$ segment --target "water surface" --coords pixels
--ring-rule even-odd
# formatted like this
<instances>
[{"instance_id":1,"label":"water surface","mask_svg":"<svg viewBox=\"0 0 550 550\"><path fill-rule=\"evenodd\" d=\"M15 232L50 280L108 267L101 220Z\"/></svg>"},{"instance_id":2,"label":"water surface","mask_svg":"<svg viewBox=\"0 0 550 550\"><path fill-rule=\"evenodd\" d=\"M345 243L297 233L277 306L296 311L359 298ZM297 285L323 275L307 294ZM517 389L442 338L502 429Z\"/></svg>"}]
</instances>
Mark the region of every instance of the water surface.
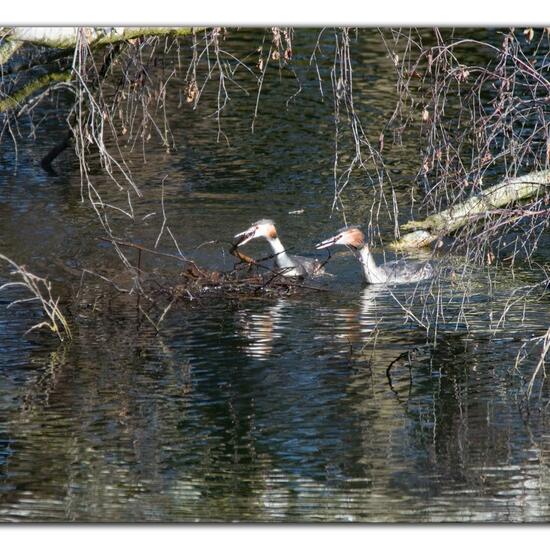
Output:
<instances>
[{"instance_id":1,"label":"water surface","mask_svg":"<svg viewBox=\"0 0 550 550\"><path fill-rule=\"evenodd\" d=\"M326 268L333 276L319 280L320 291L289 296L215 300L173 308L159 333L137 316L134 298L93 303L95 294L108 292L99 280L86 276L80 303L71 309L75 340L62 346L47 332L23 333L40 318L33 306L5 309L13 295L0 296L0 521L295 521L437 522L442 521L547 521L550 517L550 440L544 406L547 388L531 410L525 407L524 388L538 360L536 353L515 369L518 351L531 337L543 335L550 323L549 298L533 293L510 307L503 322L498 323L513 293L537 281L537 273L521 262L514 268L472 269L464 279L445 278L431 290L407 285L391 290L363 286L356 258L346 251L335 254ZM285 246L301 254L342 224L342 212L333 212L334 125L328 60L322 71L324 98L309 59L319 31L297 31L294 64L297 76L275 69L264 85L254 132L251 128L257 89L249 83L250 96L234 92L221 124L229 142L218 138L216 86L207 88L197 111L181 100L183 82L175 78L167 90L167 110L177 149L169 151L153 136L145 148L129 143L126 152L143 200L134 200L135 221L113 212L111 222L118 235L152 247L162 226L160 200L163 177L167 218L181 248L202 265L221 270L234 266L226 242L259 217L275 218ZM90 206L82 204L79 168L70 152L61 157L58 177L47 176L38 165L54 137L63 135L63 116L48 116L36 129L37 141L29 137L30 123L24 119L17 154L9 140L0 143L0 251L53 280L60 294L75 295L81 282L61 266L118 275L125 285L123 267L109 245L97 239L103 232ZM393 68L376 31L363 31L355 48L357 107L368 122L368 133L377 137L395 105ZM418 143L408 141L385 152L392 187L401 204L409 204L410 184L418 169ZM366 223L376 192L361 175L355 175L342 198L349 223ZM226 48L243 56L256 56L261 31L230 32ZM125 203L99 165L92 164L94 182L114 201ZM151 273L180 268L166 259L144 258L144 267ZM393 235L394 223L383 210L377 219L381 235ZM333 36L326 30L322 43L326 61L334 56ZM245 250L253 256L267 255L266 242L251 242ZM536 261L549 262L550 248L543 238ZM427 315L435 295L445 304L442 312ZM160 249L174 254L173 242L164 233ZM450 258L455 268L463 259ZM404 207L401 222L410 214Z\"/></svg>"}]
</instances>

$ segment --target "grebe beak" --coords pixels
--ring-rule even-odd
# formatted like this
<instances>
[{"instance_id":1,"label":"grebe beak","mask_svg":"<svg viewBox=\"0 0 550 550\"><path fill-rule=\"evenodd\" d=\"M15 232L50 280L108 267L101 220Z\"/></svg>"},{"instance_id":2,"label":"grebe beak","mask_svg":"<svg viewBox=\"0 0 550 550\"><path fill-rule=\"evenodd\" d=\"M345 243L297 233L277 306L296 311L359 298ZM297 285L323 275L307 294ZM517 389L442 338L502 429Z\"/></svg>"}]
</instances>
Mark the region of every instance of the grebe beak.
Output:
<instances>
[{"instance_id":1,"label":"grebe beak","mask_svg":"<svg viewBox=\"0 0 550 550\"><path fill-rule=\"evenodd\" d=\"M339 234L323 241L315 245L316 250L317 249L321 249L326 248L333 245L338 244L338 242L341 237L341 235Z\"/></svg>"},{"instance_id":2,"label":"grebe beak","mask_svg":"<svg viewBox=\"0 0 550 550\"><path fill-rule=\"evenodd\" d=\"M235 239L239 239L236 244L237 247L243 245L255 237L256 233L256 227L252 227L243 232L239 233L234 236Z\"/></svg>"}]
</instances>

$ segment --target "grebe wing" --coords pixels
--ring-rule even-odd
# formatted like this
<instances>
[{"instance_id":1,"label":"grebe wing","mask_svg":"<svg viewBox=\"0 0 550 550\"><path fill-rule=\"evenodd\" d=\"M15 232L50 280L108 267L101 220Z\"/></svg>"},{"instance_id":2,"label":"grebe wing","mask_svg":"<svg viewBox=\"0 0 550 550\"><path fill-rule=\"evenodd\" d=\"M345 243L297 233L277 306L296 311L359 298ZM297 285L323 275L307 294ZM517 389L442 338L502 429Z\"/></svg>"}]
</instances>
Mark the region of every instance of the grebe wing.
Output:
<instances>
[{"instance_id":1,"label":"grebe wing","mask_svg":"<svg viewBox=\"0 0 550 550\"><path fill-rule=\"evenodd\" d=\"M402 259L388 262L380 266L380 267L387 276L389 281L416 281L433 277L433 267L429 262L415 261Z\"/></svg>"},{"instance_id":2,"label":"grebe wing","mask_svg":"<svg viewBox=\"0 0 550 550\"><path fill-rule=\"evenodd\" d=\"M318 276L324 274L324 268L320 260L316 258L310 258L302 256L292 255L289 257L295 262L297 266L302 269L305 275L314 276Z\"/></svg>"}]
</instances>

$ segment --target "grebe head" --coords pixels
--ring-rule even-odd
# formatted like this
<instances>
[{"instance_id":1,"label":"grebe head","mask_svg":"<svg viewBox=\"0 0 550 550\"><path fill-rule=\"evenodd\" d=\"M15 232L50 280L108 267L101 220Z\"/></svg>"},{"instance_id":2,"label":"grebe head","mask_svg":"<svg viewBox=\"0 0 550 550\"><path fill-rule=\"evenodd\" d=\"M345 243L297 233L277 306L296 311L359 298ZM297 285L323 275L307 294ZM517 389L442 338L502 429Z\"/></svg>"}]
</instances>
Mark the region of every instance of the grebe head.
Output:
<instances>
[{"instance_id":1,"label":"grebe head","mask_svg":"<svg viewBox=\"0 0 550 550\"><path fill-rule=\"evenodd\" d=\"M276 229L273 221L268 219L263 219L254 223L246 230L234 236L234 238L238 238L237 246L241 246L254 238L263 237L270 239L273 239L277 237Z\"/></svg>"},{"instance_id":2,"label":"grebe head","mask_svg":"<svg viewBox=\"0 0 550 550\"><path fill-rule=\"evenodd\" d=\"M365 237L363 232L356 225L351 227L343 228L334 236L321 242L316 245L316 249L322 249L334 245L343 245L355 248L361 248L365 246Z\"/></svg>"}]
</instances>

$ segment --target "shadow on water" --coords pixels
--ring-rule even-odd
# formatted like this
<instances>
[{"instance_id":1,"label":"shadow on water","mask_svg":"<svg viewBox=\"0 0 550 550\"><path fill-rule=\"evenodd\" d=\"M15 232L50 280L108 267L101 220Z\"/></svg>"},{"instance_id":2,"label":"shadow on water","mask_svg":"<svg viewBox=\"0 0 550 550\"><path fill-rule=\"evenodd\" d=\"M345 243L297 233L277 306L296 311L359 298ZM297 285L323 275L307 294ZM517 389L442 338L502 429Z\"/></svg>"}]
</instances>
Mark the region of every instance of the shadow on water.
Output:
<instances>
[{"instance_id":1,"label":"shadow on water","mask_svg":"<svg viewBox=\"0 0 550 550\"><path fill-rule=\"evenodd\" d=\"M549 326L550 316L534 297L509 309L505 324L496 323L513 289L529 279L528 269L496 274L490 288L485 273L474 272L465 291L446 279L439 288L423 290L404 286L391 290L363 286L355 259L345 253L335 254L326 268L333 276L320 281L324 291L305 295L212 302L206 307L174 308L159 335L146 323L137 324L134 302L114 301L103 316L94 315L94 302L75 312L75 341L60 347L43 333L20 337L33 322L31 308L0 310L0 343L3 361L0 371L0 520L5 521L77 520L82 521L547 521L550 517L548 500L550 448L545 415L527 414L520 397L523 381L513 367L521 342ZM311 252L314 243L338 224L330 215L332 200L333 125L331 101L320 101L318 81L307 69L308 54L296 60L304 90L286 107L287 98L296 92L296 80L285 75L266 83L254 135L249 130L256 96L234 99L223 120L231 145L216 142L217 122L203 115L216 105L216 90L205 92L203 112L178 107L177 93L167 101L178 151L170 154L152 140L144 165L140 151L127 152L144 195L131 228L114 214L113 223L126 237L152 246L161 228L160 182L165 175L166 212L181 246L202 265L224 270L234 265L225 244L196 245L217 239L228 240L258 217L276 218L282 239L292 251ZM91 210L80 203L80 175L67 152L62 176L48 178L40 169L41 149L29 141L22 146L17 161L9 144L0 146L0 225L4 252L77 291L78 285L58 265L120 269L111 248L97 239L102 233ZM392 63L382 55L375 33L361 41L357 82L361 109L377 133L394 105ZM416 164L414 147L387 156L396 192L405 194ZM373 198L361 182L351 182L346 202L348 220L363 221ZM435 333L415 323L435 291L446 306ZM256 47L255 34L232 38L234 47L243 54ZM247 254L265 256L265 241L246 244ZM318 35L311 30L302 46L309 53ZM100 169L93 176L98 185L108 183Z\"/></svg>"}]
</instances>

